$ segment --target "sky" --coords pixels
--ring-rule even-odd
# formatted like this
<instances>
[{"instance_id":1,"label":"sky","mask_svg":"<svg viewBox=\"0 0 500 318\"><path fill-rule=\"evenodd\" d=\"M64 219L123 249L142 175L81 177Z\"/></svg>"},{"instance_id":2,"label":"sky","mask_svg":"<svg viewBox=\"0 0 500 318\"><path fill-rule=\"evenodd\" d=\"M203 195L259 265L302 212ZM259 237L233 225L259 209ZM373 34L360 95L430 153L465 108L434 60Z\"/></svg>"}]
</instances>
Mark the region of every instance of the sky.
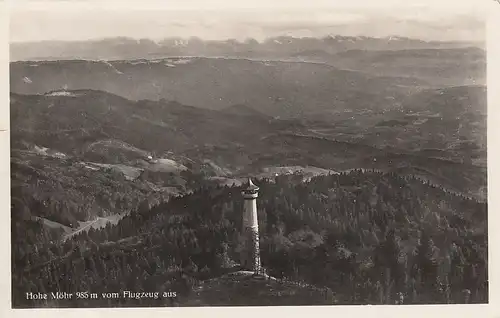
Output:
<instances>
[{"instance_id":1,"label":"sky","mask_svg":"<svg viewBox=\"0 0 500 318\"><path fill-rule=\"evenodd\" d=\"M241 41L251 37L260 41L268 37L281 35L302 36L348 35L355 36L359 35L381 37L394 35L429 40L483 40L485 35L484 21L487 8L480 3L494 0L428 0L412 1L382 0L350 0L346 1L324 0L266 0L228 1L174 0L159 2L154 0L135 2L105 0L95 1L71 0L61 1L37 1L18 0L10 2L10 41L15 42L28 42L50 40L74 41L123 36L156 40L171 37L187 38L193 36L211 40L237 39Z\"/></svg>"}]
</instances>

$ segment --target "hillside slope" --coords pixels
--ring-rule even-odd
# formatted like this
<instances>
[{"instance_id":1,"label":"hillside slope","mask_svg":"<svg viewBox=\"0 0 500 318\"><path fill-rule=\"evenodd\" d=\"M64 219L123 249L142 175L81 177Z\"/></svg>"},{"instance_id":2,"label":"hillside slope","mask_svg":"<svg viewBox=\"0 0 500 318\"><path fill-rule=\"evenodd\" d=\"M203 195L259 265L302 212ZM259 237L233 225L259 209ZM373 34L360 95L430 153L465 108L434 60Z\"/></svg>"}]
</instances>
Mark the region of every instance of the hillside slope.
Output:
<instances>
[{"instance_id":1,"label":"hillside slope","mask_svg":"<svg viewBox=\"0 0 500 318\"><path fill-rule=\"evenodd\" d=\"M424 117L427 122L410 126L381 127L373 115L360 113L355 122L346 121L340 126L339 120L312 122L270 120L265 116L238 114L196 108L173 102L133 101L100 91L66 91L76 96L38 95L11 95L12 148L24 151L44 147L71 157L67 160L86 163L88 169L112 168L131 180L142 176L147 179L150 172L164 172L165 176L160 178L182 185L181 180L172 179L167 173L179 174L184 170L204 170L209 172L208 176L252 175L260 173L263 168L275 166L309 166L340 171L354 168L395 169L406 169L435 180L445 187L476 196L485 185L486 175L485 165L449 160L468 154L479 163L484 159L485 118L476 108L481 109L483 94L471 88L469 93L451 93L442 95L433 91L430 99L418 96L408 100L414 104L404 112L389 113L383 118L405 119L408 115L415 121ZM389 141L393 138L405 139L405 143L392 142L391 147L377 142L384 133ZM435 155L428 149L443 148L453 155ZM154 152L160 161L148 163L146 157ZM358 137L350 139L342 135L345 130L354 132ZM368 119L373 122L373 128L366 124L363 129L356 125ZM439 109L440 105L447 105L453 110L444 112ZM453 132L456 125L461 125L460 137ZM453 96L452 102L440 100L444 96ZM458 114L451 105L456 105L464 110ZM323 129L323 136L318 136L316 127ZM435 112L443 112L439 118L432 117ZM326 135L325 125L333 130ZM458 168L463 174L453 173Z\"/></svg>"},{"instance_id":2,"label":"hillside slope","mask_svg":"<svg viewBox=\"0 0 500 318\"><path fill-rule=\"evenodd\" d=\"M239 271L228 274L200 282L200 284L194 286L193 291L186 299L180 302L179 306L284 306L313 305L331 305L336 302L331 291L304 284L300 284L291 282L281 281L269 276L254 277L252 272Z\"/></svg>"},{"instance_id":3,"label":"hillside slope","mask_svg":"<svg viewBox=\"0 0 500 318\"><path fill-rule=\"evenodd\" d=\"M265 118L258 118L250 121L245 117L187 106L174 102L163 101L159 102L143 100L137 101L128 100L102 91L82 90L71 92L76 96L38 95L23 95L11 94L11 114L13 147L21 147L20 142L26 140L45 147L57 149L64 153L85 156L84 151L91 151L95 143L104 140L113 140L111 146L115 143L125 142L134 147L147 152L179 152L202 145L245 142L256 133L263 134L272 129ZM130 146L122 147L130 153ZM230 131L231 139L227 138Z\"/></svg>"},{"instance_id":4,"label":"hillside slope","mask_svg":"<svg viewBox=\"0 0 500 318\"><path fill-rule=\"evenodd\" d=\"M338 67L366 72L370 74L381 76L400 76L403 74L411 78L415 78L439 86L444 84L447 86L470 85L477 85L481 84L486 85L486 52L480 48L474 47L466 47L462 48L453 48L401 50L396 51L392 50L348 50L344 52L340 52L328 58L322 59Z\"/></svg>"},{"instance_id":5,"label":"hillside slope","mask_svg":"<svg viewBox=\"0 0 500 318\"><path fill-rule=\"evenodd\" d=\"M96 292L139 289L162 292L177 291L176 299L97 299L62 301L65 306L82 307L106 306L239 305L289 305L291 300L305 304L392 304L402 296L405 303L464 303L464 289L470 290L470 302L487 303L488 264L487 259L487 204L443 191L440 187L422 182L416 178L387 173L356 170L346 173L316 177L305 183L291 175L259 181L260 192L258 208L262 263L267 272L278 280L259 280L243 275L236 277L226 274L237 259L242 242L240 234L243 204L239 187L203 187L190 194L129 214L116 225L77 235L61 244L55 244L44 238L37 239L45 243L37 249L31 248L34 238L32 228L24 229L25 235L19 235L22 228L15 228L13 234L17 242L13 257L16 265L14 286L26 286L29 291L46 290L58 286L61 290L88 288ZM16 307L33 306L35 302L24 299L24 289L15 288L14 303ZM325 291L326 287L335 292L334 297ZM286 281L302 282L293 285Z\"/></svg>"},{"instance_id":6,"label":"hillside slope","mask_svg":"<svg viewBox=\"0 0 500 318\"><path fill-rule=\"evenodd\" d=\"M166 59L131 61L64 61L16 62L10 64L10 82L12 92L22 94L43 94L51 91L64 89L73 90L88 89L101 90L133 100L147 99L152 100L174 100L182 104L211 109L222 109L237 104L247 105L267 115L286 117L343 109L390 108L392 99L399 99L415 89L415 82L404 82L396 78L374 76L359 72L341 70L335 67L319 63L272 61L220 58L164 58ZM426 86L424 82L417 86Z\"/></svg>"}]
</instances>

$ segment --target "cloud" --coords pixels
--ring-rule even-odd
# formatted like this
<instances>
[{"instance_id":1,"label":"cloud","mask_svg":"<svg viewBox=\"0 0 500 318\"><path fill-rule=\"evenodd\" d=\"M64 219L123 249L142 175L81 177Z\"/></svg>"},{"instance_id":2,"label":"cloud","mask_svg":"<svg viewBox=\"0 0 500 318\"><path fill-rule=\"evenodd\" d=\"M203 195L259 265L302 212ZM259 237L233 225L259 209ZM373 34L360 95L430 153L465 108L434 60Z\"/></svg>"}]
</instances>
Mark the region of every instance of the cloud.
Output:
<instances>
[{"instance_id":1,"label":"cloud","mask_svg":"<svg viewBox=\"0 0 500 318\"><path fill-rule=\"evenodd\" d=\"M148 38L159 40L168 37L187 37L196 36L201 38L218 40L232 38L243 40L251 37L261 40L267 37L283 34L299 36L320 36L333 33L348 35L382 36L395 35L428 39L472 39L485 31L480 18L472 11L467 14L461 11L445 10L433 8L421 8L413 10L407 7L392 10L373 8L354 9L350 8L338 9L309 8L303 9L289 9L285 7L269 9L258 8L245 10L161 10L145 9L133 11L108 7L82 8L71 6L64 10L49 10L43 7L18 9L11 16L11 41L26 41L55 40L85 40L105 37L124 36L135 38Z\"/></svg>"}]
</instances>

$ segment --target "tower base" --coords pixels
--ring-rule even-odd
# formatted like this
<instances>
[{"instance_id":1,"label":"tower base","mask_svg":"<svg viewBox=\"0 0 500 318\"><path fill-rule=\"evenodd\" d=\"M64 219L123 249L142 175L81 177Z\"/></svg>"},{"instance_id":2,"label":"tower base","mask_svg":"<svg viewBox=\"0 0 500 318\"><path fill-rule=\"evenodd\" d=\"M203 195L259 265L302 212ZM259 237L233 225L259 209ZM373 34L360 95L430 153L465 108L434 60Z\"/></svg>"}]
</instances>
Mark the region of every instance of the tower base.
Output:
<instances>
[{"instance_id":1,"label":"tower base","mask_svg":"<svg viewBox=\"0 0 500 318\"><path fill-rule=\"evenodd\" d=\"M258 229L250 227L244 229L243 237L245 241L241 255L241 266L245 269L256 273L260 273L261 269L260 250Z\"/></svg>"}]
</instances>

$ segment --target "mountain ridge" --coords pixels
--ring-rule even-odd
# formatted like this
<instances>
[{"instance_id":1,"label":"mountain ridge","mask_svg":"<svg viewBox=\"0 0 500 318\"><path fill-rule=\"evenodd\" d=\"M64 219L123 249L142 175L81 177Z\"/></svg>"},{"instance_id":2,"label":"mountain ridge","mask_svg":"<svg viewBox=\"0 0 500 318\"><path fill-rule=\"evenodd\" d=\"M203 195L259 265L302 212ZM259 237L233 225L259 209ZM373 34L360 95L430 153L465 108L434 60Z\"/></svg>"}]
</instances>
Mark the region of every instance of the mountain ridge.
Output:
<instances>
[{"instance_id":1,"label":"mountain ridge","mask_svg":"<svg viewBox=\"0 0 500 318\"><path fill-rule=\"evenodd\" d=\"M307 37L278 36L269 38L260 42L254 39L248 39L244 41L239 41L230 39L221 41L203 40L195 37L185 38L168 38L157 41L146 39L135 39L123 37L98 39L86 41L52 41L30 42L12 42L10 50L11 54L11 60L31 60L36 57L45 59L51 56L58 59L64 57L73 59L79 56L85 56L103 59L132 58L149 58L162 55L209 55L220 54L224 55L237 53L239 55L267 57L276 56L289 56L305 50L316 49L324 49L330 52L344 51L353 48L380 49L388 47L398 49L404 48L455 47L461 47L471 45L478 47L484 47L483 43L434 41L428 41L399 37L389 37L379 38L359 36L328 36L319 38Z\"/></svg>"},{"instance_id":2,"label":"mountain ridge","mask_svg":"<svg viewBox=\"0 0 500 318\"><path fill-rule=\"evenodd\" d=\"M106 91L133 100L175 100L182 104L211 109L221 109L238 104L247 105L269 116L292 117L304 116L312 112L320 113L330 110L392 108L402 99L416 91L428 88L467 85L473 80L479 84L483 81L479 66L473 61L464 64L461 57L454 57L445 65L441 62L442 58L430 60L430 65L415 64L408 66L385 64L376 70L366 69L362 66L354 70L346 70L333 65L321 63L205 58L171 58L154 60L118 61L86 61L82 60L50 62L14 62L10 64L10 80L12 92L24 94L41 94L56 90L92 89ZM427 78L432 65L442 70L443 77ZM414 74L400 72L408 68ZM470 69L476 69L476 73L471 73Z\"/></svg>"}]
</instances>

